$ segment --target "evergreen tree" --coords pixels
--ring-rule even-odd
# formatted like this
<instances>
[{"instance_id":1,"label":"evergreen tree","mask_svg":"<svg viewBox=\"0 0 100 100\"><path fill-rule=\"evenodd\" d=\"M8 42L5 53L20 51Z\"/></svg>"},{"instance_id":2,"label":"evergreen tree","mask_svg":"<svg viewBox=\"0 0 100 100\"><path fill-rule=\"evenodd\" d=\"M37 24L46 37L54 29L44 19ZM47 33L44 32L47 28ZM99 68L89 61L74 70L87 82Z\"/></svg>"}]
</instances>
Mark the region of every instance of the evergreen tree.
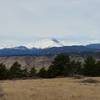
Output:
<instances>
[{"instance_id":1,"label":"evergreen tree","mask_svg":"<svg viewBox=\"0 0 100 100\"><path fill-rule=\"evenodd\" d=\"M35 68L33 67L30 72L30 77L36 77L36 72L37 72Z\"/></svg>"},{"instance_id":2,"label":"evergreen tree","mask_svg":"<svg viewBox=\"0 0 100 100\"><path fill-rule=\"evenodd\" d=\"M55 65L52 65L48 68L47 73L47 77L49 78L53 78L57 76L58 76L59 70L56 69L58 68L53 66Z\"/></svg>"},{"instance_id":3,"label":"evergreen tree","mask_svg":"<svg viewBox=\"0 0 100 100\"><path fill-rule=\"evenodd\" d=\"M47 76L50 78L52 78L58 76L72 76L76 74L81 74L82 68L81 67L81 63L79 62L71 61L69 56L65 54L60 54L58 55L57 55L52 64L49 68L47 72Z\"/></svg>"},{"instance_id":4,"label":"evergreen tree","mask_svg":"<svg viewBox=\"0 0 100 100\"><path fill-rule=\"evenodd\" d=\"M70 67L69 72L69 74L72 76L81 74L82 68L81 63L77 61L71 61L70 64L69 69Z\"/></svg>"},{"instance_id":5,"label":"evergreen tree","mask_svg":"<svg viewBox=\"0 0 100 100\"><path fill-rule=\"evenodd\" d=\"M96 73L96 76L100 76L100 62L99 60L96 64L95 73L96 71L95 75Z\"/></svg>"},{"instance_id":6,"label":"evergreen tree","mask_svg":"<svg viewBox=\"0 0 100 100\"><path fill-rule=\"evenodd\" d=\"M15 62L11 67L9 71L10 78L20 78L24 75L22 75L21 65L17 62Z\"/></svg>"},{"instance_id":7,"label":"evergreen tree","mask_svg":"<svg viewBox=\"0 0 100 100\"><path fill-rule=\"evenodd\" d=\"M45 67L41 68L38 74L38 76L43 78L47 78L47 72L45 68L43 68Z\"/></svg>"},{"instance_id":8,"label":"evergreen tree","mask_svg":"<svg viewBox=\"0 0 100 100\"><path fill-rule=\"evenodd\" d=\"M8 70L7 70L5 65L1 63L0 66L0 80L5 79L9 78L8 77Z\"/></svg>"},{"instance_id":9,"label":"evergreen tree","mask_svg":"<svg viewBox=\"0 0 100 100\"><path fill-rule=\"evenodd\" d=\"M55 73L56 76L63 75L63 71L65 70L65 67L68 63L69 65L70 60L69 56L65 54L60 54L58 55L57 55L52 64L50 69L52 69L56 72Z\"/></svg>"},{"instance_id":10,"label":"evergreen tree","mask_svg":"<svg viewBox=\"0 0 100 100\"><path fill-rule=\"evenodd\" d=\"M96 60L91 56L90 56L86 58L83 70L83 74L87 76L96 76Z\"/></svg>"}]
</instances>

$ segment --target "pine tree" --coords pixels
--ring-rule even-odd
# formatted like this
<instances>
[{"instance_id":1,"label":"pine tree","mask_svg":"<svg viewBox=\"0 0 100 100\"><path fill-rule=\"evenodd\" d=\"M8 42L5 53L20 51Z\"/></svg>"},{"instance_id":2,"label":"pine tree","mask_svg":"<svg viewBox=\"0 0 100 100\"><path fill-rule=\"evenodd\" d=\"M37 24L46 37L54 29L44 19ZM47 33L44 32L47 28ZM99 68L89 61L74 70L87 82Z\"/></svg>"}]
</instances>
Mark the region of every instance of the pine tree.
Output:
<instances>
[{"instance_id":1,"label":"pine tree","mask_svg":"<svg viewBox=\"0 0 100 100\"><path fill-rule=\"evenodd\" d=\"M83 70L83 74L87 76L96 76L96 60L91 56L90 56L86 58Z\"/></svg>"},{"instance_id":2,"label":"pine tree","mask_svg":"<svg viewBox=\"0 0 100 100\"><path fill-rule=\"evenodd\" d=\"M43 68L45 67L41 68L38 74L38 76L43 78L47 78L47 72L45 68Z\"/></svg>"},{"instance_id":3,"label":"pine tree","mask_svg":"<svg viewBox=\"0 0 100 100\"><path fill-rule=\"evenodd\" d=\"M15 62L11 67L9 71L10 78L21 78L22 77L22 73L21 66L18 62Z\"/></svg>"},{"instance_id":4,"label":"pine tree","mask_svg":"<svg viewBox=\"0 0 100 100\"><path fill-rule=\"evenodd\" d=\"M0 79L2 80L3 79L7 79L8 77L8 71L5 65L1 63L0 66Z\"/></svg>"},{"instance_id":5,"label":"pine tree","mask_svg":"<svg viewBox=\"0 0 100 100\"><path fill-rule=\"evenodd\" d=\"M33 67L30 72L30 77L36 77L36 72L37 72L35 68Z\"/></svg>"}]
</instances>

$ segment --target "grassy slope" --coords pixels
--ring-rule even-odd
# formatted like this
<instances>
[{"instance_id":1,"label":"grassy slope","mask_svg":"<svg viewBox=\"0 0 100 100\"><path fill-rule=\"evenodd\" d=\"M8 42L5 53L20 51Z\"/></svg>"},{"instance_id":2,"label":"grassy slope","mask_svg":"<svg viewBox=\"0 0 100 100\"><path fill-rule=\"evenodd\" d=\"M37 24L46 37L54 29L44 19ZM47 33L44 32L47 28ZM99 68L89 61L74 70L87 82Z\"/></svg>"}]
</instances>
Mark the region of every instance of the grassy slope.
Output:
<instances>
[{"instance_id":1,"label":"grassy slope","mask_svg":"<svg viewBox=\"0 0 100 100\"><path fill-rule=\"evenodd\" d=\"M1 81L0 84L0 100L100 100L100 84L84 84L79 82L82 80L78 80L69 78L60 78L58 79L46 79L30 80L24 80L8 81ZM99 80L100 80L100 78L96 79Z\"/></svg>"}]
</instances>

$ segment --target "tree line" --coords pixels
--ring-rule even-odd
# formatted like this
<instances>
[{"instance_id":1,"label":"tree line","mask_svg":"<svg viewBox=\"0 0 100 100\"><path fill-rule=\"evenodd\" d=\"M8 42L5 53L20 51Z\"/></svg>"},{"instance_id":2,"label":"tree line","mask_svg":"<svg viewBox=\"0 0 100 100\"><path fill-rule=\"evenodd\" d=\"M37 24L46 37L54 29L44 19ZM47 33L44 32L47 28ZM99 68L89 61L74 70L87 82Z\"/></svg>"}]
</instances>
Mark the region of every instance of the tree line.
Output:
<instances>
[{"instance_id":1,"label":"tree line","mask_svg":"<svg viewBox=\"0 0 100 100\"><path fill-rule=\"evenodd\" d=\"M58 54L55 58L54 60L47 70L44 67L42 68L38 71L33 67L29 72L26 68L24 69L21 68L21 64L20 64L17 62L16 62L12 65L10 69L7 69L5 65L1 63L0 66L0 80L6 79L27 78L54 78L60 76L64 77L68 77L72 76L70 77L77 75L91 76L93 77L100 76L100 61L96 61L96 59L91 56L88 56L85 60L83 64L82 63L78 61L72 60L71 59L68 55L64 54Z\"/></svg>"}]
</instances>

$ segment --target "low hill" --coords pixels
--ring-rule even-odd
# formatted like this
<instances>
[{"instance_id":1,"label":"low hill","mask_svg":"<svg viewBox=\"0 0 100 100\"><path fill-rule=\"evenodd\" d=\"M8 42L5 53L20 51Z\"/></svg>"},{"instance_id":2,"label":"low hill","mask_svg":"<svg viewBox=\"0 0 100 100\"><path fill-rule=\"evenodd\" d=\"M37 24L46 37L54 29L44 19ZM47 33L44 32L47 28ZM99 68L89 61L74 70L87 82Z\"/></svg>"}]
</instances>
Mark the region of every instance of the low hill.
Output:
<instances>
[{"instance_id":1,"label":"low hill","mask_svg":"<svg viewBox=\"0 0 100 100\"><path fill-rule=\"evenodd\" d=\"M19 63L22 65L22 68L27 68L28 70L32 68L32 67L36 67L34 68L39 69L43 67L48 68L51 63L53 59L53 57L43 56L37 56L39 57L35 56L12 56L8 57L0 57L0 63L1 63L5 64L7 68L10 68L13 63L17 61Z\"/></svg>"}]
</instances>

